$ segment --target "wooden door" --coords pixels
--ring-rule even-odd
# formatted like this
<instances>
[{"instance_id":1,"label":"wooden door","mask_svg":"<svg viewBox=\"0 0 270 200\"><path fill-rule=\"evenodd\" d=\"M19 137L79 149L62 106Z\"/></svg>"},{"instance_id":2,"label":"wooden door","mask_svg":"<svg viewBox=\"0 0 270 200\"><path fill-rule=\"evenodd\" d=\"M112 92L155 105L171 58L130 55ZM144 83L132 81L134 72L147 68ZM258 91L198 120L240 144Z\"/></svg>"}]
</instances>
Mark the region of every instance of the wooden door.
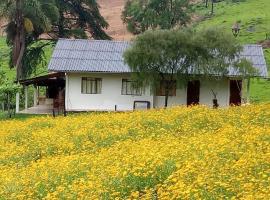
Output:
<instances>
[{"instance_id":1,"label":"wooden door","mask_svg":"<svg viewBox=\"0 0 270 200\"><path fill-rule=\"evenodd\" d=\"M200 90L200 81L198 80L194 80L196 81L189 81L187 87L187 104L188 106L192 105L196 105L199 104Z\"/></svg>"},{"instance_id":2,"label":"wooden door","mask_svg":"<svg viewBox=\"0 0 270 200\"><path fill-rule=\"evenodd\" d=\"M242 80L230 80L230 105L241 105L241 100L242 84Z\"/></svg>"}]
</instances>

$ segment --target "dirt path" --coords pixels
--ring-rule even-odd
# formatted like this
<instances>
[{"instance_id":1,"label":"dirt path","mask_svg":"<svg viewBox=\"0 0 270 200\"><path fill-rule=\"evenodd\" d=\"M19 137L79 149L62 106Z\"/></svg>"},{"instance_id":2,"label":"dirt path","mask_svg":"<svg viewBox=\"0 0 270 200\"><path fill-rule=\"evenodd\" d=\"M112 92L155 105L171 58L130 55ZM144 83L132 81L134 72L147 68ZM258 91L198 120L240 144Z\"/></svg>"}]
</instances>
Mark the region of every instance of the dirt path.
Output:
<instances>
[{"instance_id":1,"label":"dirt path","mask_svg":"<svg viewBox=\"0 0 270 200\"><path fill-rule=\"evenodd\" d=\"M100 11L101 13L108 22L110 26L107 31L108 34L114 38L112 39L119 40L129 40L133 37L126 29L125 25L122 23L121 16L125 1L126 0L98 0L98 2L100 5Z\"/></svg>"}]
</instances>

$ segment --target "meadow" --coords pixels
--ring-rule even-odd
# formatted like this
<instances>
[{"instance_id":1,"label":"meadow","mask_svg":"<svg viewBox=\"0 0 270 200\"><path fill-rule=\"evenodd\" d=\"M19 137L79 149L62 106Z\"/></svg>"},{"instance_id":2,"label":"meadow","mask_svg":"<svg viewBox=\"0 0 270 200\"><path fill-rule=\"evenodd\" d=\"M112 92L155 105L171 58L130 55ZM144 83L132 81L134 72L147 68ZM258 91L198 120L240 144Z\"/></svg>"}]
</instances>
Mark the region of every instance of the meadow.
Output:
<instances>
[{"instance_id":1,"label":"meadow","mask_svg":"<svg viewBox=\"0 0 270 200\"><path fill-rule=\"evenodd\" d=\"M270 103L224 109L211 109L202 106L190 108L184 107L128 113L86 113L54 118L46 116L20 120L9 120L0 122L0 199L270 199Z\"/></svg>"}]
</instances>

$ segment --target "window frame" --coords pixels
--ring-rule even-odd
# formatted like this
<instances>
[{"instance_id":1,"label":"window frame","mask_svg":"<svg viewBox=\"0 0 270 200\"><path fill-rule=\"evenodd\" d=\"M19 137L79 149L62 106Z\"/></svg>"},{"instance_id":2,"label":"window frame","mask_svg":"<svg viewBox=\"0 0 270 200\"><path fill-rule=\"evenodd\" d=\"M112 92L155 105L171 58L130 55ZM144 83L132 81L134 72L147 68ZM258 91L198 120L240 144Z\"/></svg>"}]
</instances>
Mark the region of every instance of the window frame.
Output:
<instances>
[{"instance_id":1,"label":"window frame","mask_svg":"<svg viewBox=\"0 0 270 200\"><path fill-rule=\"evenodd\" d=\"M82 77L81 80L81 94L101 94L102 92L102 78L88 77ZM90 88L87 87L89 86ZM94 86L94 90L93 88Z\"/></svg>"},{"instance_id":2,"label":"window frame","mask_svg":"<svg viewBox=\"0 0 270 200\"><path fill-rule=\"evenodd\" d=\"M136 83L136 81L132 81L132 80L127 78L123 78L122 80L121 91L121 95L137 96L142 96L143 90L142 92L142 88L137 88L137 89L132 86L132 84ZM124 83L126 84L125 87L126 87L124 91ZM130 84L130 89L128 89L128 85ZM130 93L127 92L130 91Z\"/></svg>"}]
</instances>

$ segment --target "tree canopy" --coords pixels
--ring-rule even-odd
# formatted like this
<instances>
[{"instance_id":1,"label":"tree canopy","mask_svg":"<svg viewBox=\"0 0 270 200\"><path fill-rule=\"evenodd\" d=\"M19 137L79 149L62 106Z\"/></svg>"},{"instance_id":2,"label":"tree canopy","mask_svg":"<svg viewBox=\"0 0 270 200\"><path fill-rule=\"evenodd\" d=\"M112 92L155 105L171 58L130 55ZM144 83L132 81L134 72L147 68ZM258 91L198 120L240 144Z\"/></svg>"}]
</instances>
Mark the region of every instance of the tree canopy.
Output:
<instances>
[{"instance_id":1,"label":"tree canopy","mask_svg":"<svg viewBox=\"0 0 270 200\"><path fill-rule=\"evenodd\" d=\"M189 22L190 18L189 12L190 4L190 0L149 0L145 1L141 0L128 0L125 5L124 10L122 14L122 21L126 24L129 31L134 34L139 34L144 32L150 29L169 29L173 28L177 26L185 26Z\"/></svg>"},{"instance_id":2,"label":"tree canopy","mask_svg":"<svg viewBox=\"0 0 270 200\"><path fill-rule=\"evenodd\" d=\"M51 42L37 42L42 34L46 33L50 35L52 39L57 39L60 37L71 38L69 37L81 38L110 39L110 36L107 35L104 29L108 27L108 24L99 12L99 6L96 1L88 0L18 0L1 0L0 5L0 17L9 20L6 28L7 38L7 44L12 47L10 66L17 68L17 80L24 78L33 72L39 63L44 63L44 47L51 44Z\"/></svg>"},{"instance_id":3,"label":"tree canopy","mask_svg":"<svg viewBox=\"0 0 270 200\"><path fill-rule=\"evenodd\" d=\"M10 66L12 67L16 67L17 71L17 80L22 79L30 71L37 66L32 66L28 61L33 59L37 60L41 59L43 52L39 45L32 46L42 33L47 32L50 30L52 22L57 21L58 18L55 9L56 9L54 0L45 1L39 0L3 0L0 4L1 8L0 13L0 17L6 18L8 22L6 29L7 37L7 44L12 47ZM32 54L34 51L36 56L31 58L32 59L27 58L27 55ZM55 15L51 14L55 13Z\"/></svg>"},{"instance_id":4,"label":"tree canopy","mask_svg":"<svg viewBox=\"0 0 270 200\"><path fill-rule=\"evenodd\" d=\"M53 23L53 28L50 34L54 38L62 37L88 38L90 37L94 39L111 39L111 37L106 33L104 29L108 28L109 24L106 21L101 15L99 11L99 6L96 0L91 0L55 0L55 4L57 8L59 17L58 21L55 23Z\"/></svg>"},{"instance_id":5,"label":"tree canopy","mask_svg":"<svg viewBox=\"0 0 270 200\"><path fill-rule=\"evenodd\" d=\"M11 80L8 79L3 71L2 72L0 68L0 103L2 103L2 102L7 105L7 109L9 117L11 117L11 104L15 99L15 94L21 89L20 85L16 84Z\"/></svg>"},{"instance_id":6,"label":"tree canopy","mask_svg":"<svg viewBox=\"0 0 270 200\"><path fill-rule=\"evenodd\" d=\"M227 33L222 30L215 27L215 28L198 31L193 31L188 29L182 30L167 30L149 31L137 37L133 43L131 48L126 51L124 55L125 61L134 73L134 79L138 82L140 86L150 85L154 93L161 82L165 82L165 107L167 107L169 92L177 79L177 86L183 85L186 81L195 77L220 77L228 75L230 66L242 76L247 76L255 72L250 62L244 59L236 59L242 50L242 48L231 34Z\"/></svg>"}]
</instances>

